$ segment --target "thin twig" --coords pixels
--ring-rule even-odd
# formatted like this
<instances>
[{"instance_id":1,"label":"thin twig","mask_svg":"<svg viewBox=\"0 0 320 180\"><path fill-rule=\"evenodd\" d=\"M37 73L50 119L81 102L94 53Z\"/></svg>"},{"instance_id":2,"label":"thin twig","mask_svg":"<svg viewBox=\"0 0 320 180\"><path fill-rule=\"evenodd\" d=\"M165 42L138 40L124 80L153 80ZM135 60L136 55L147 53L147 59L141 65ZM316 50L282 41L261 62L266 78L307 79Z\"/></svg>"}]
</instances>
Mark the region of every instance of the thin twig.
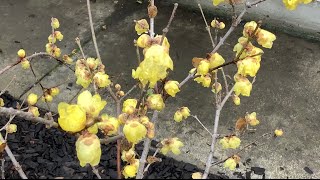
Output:
<instances>
[{"instance_id":1,"label":"thin twig","mask_svg":"<svg viewBox=\"0 0 320 180\"><path fill-rule=\"evenodd\" d=\"M105 145L109 145L108 144L118 140L119 139L123 138L124 137L123 134L121 134L119 135L107 138L101 139L100 138L100 143Z\"/></svg>"},{"instance_id":2,"label":"thin twig","mask_svg":"<svg viewBox=\"0 0 320 180\"><path fill-rule=\"evenodd\" d=\"M156 157L157 153L158 154L160 150L160 148L157 148L154 154L153 153L153 157ZM151 165L151 163L149 163L144 170L144 173L148 171L148 170Z\"/></svg>"},{"instance_id":3,"label":"thin twig","mask_svg":"<svg viewBox=\"0 0 320 180\"><path fill-rule=\"evenodd\" d=\"M139 84L138 83L134 85L125 95L120 98L120 102L121 101L131 93L134 89L138 87Z\"/></svg>"},{"instance_id":4,"label":"thin twig","mask_svg":"<svg viewBox=\"0 0 320 180\"><path fill-rule=\"evenodd\" d=\"M80 39L78 36L75 40L75 41L79 48L82 55L83 59L86 59L85 56L84 52L81 45Z\"/></svg>"},{"instance_id":5,"label":"thin twig","mask_svg":"<svg viewBox=\"0 0 320 180\"><path fill-rule=\"evenodd\" d=\"M7 127L12 121L15 117L17 115L11 115L8 122L7 121L6 125L3 126L0 130L0 132L6 129Z\"/></svg>"},{"instance_id":6,"label":"thin twig","mask_svg":"<svg viewBox=\"0 0 320 180\"><path fill-rule=\"evenodd\" d=\"M16 76L15 74L11 80L3 90L1 90L0 95L0 96L4 94L7 89L16 78Z\"/></svg>"},{"instance_id":7,"label":"thin twig","mask_svg":"<svg viewBox=\"0 0 320 180\"><path fill-rule=\"evenodd\" d=\"M165 37L166 37L166 35L169 31L170 26L175 16L176 11L178 7L178 3L176 3L174 4L174 8L173 10L170 18L166 27L162 30L163 32L161 40L160 45L162 45Z\"/></svg>"},{"instance_id":8,"label":"thin twig","mask_svg":"<svg viewBox=\"0 0 320 180\"><path fill-rule=\"evenodd\" d=\"M22 169L19 163L14 156L8 145L6 145L5 150L7 154L10 158L10 159L12 162L15 168L18 172L21 178L24 179L28 179L26 175ZM3 142L4 142L3 136L2 136L0 132L0 141Z\"/></svg>"},{"instance_id":9,"label":"thin twig","mask_svg":"<svg viewBox=\"0 0 320 180\"><path fill-rule=\"evenodd\" d=\"M93 41L96 52L97 58L101 61L102 59L101 58L97 44L96 38L93 26L92 16L91 11L90 4L90 0L87 0L87 4L89 19L90 25L92 36Z\"/></svg>"},{"instance_id":10,"label":"thin twig","mask_svg":"<svg viewBox=\"0 0 320 180\"><path fill-rule=\"evenodd\" d=\"M215 116L214 127L210 152L207 159L205 170L203 174L202 179L207 179L211 165L213 157L213 154L215 150L215 146L218 134L218 128L219 124L220 116L221 111L226 101L228 100L232 93L234 89L234 85L233 87L230 91L224 98L220 105L217 106L216 112Z\"/></svg>"},{"instance_id":11,"label":"thin twig","mask_svg":"<svg viewBox=\"0 0 320 180\"><path fill-rule=\"evenodd\" d=\"M215 42L214 44L213 38L211 33L211 29L207 22L206 18L203 11L202 7L199 0L196 2L198 2L198 6L200 10L204 21L206 26L206 29L208 32L213 49L215 46Z\"/></svg>"},{"instance_id":12,"label":"thin twig","mask_svg":"<svg viewBox=\"0 0 320 180\"><path fill-rule=\"evenodd\" d=\"M221 70L223 77L225 85L226 94L228 94L229 91L228 82L223 68L221 68Z\"/></svg>"},{"instance_id":13,"label":"thin twig","mask_svg":"<svg viewBox=\"0 0 320 180\"><path fill-rule=\"evenodd\" d=\"M91 166L92 168L93 173L97 176L98 179L102 179L100 175L98 170L93 166Z\"/></svg>"},{"instance_id":14,"label":"thin twig","mask_svg":"<svg viewBox=\"0 0 320 180\"><path fill-rule=\"evenodd\" d=\"M190 115L197 120L200 124L211 136L212 138L213 135L204 125L197 116L198 115Z\"/></svg>"},{"instance_id":15,"label":"thin twig","mask_svg":"<svg viewBox=\"0 0 320 180\"><path fill-rule=\"evenodd\" d=\"M139 163L138 173L137 174L136 179L143 179L144 173L144 169L146 162L146 161L149 151L151 143L151 139L147 138L146 138L144 142L143 148L144 146L143 150ZM152 122L155 123L156 123L156 122L158 118L158 111L155 110L153 113Z\"/></svg>"}]
</instances>

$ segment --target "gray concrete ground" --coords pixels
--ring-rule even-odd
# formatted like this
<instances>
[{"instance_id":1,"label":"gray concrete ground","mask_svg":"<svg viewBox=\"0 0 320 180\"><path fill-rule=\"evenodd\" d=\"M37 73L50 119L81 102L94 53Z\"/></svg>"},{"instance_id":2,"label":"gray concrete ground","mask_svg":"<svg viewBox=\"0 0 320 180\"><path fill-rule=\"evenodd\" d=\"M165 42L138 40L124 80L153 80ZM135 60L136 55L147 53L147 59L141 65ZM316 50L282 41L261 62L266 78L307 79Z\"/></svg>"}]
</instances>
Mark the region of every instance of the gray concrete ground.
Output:
<instances>
[{"instance_id":1,"label":"gray concrete ground","mask_svg":"<svg viewBox=\"0 0 320 180\"><path fill-rule=\"evenodd\" d=\"M247 134L242 136L242 145L248 144L265 133L271 132L276 128L283 128L285 133L282 138L269 140L261 139L258 145L240 154L243 160L251 158L251 165L266 168L266 178L320 178L319 124L320 72L320 44L316 41L310 41L285 34L276 29L271 29L278 36L273 48L265 51L259 73L250 98L242 98L240 107L234 106L232 102L228 102L222 112L219 134L227 134L234 125L237 118L248 112L256 111L261 123L254 134ZM75 47L74 38L79 35L85 39L90 37L86 7L85 1L74 0L70 1L38 1L34 0L24 1L0 1L0 11L3 18L0 25L1 35L0 48L2 49L0 67L1 68L14 61L18 49L22 47L30 53L44 49L50 29L50 16L58 17L61 22L61 30L65 36L65 40L61 44L64 52L69 52ZM146 3L139 5L134 2L118 1L98 1L91 5L98 31L97 38L102 58L108 72L111 76L113 81L122 85L124 90L128 90L135 82L131 77L131 69L136 68L137 64L135 52L132 42L137 36L134 31L134 19L147 18L145 7ZM177 124L173 119L173 115L177 108L183 106L188 106L193 114L198 116L209 129L213 128L214 109L212 105L213 96L209 89L201 88L196 82L189 82L182 90L175 99L169 99L166 108L166 113L161 113L157 129L158 133L157 138L178 136L185 144L182 154L174 157L203 167L209 150L211 140L208 135L194 119L190 118L183 122ZM192 67L191 61L192 57L201 57L212 50L200 13L196 10L179 7L168 36L171 46L170 54L175 64L175 70L170 75L174 80L182 81ZM0 90L15 73L18 77L14 85L9 88L9 92L15 96L19 96L34 80L30 72L23 71L18 67L2 76L0 80ZM171 13L172 6L167 6L169 1L162 1L159 5L159 14L156 19L156 32L161 34L161 29L166 25ZM74 80L70 71L65 67L60 67L42 82L51 86L63 82L70 74L70 83ZM241 34L240 26L219 51L228 61L234 56L231 50ZM70 87L62 85L63 93L51 104L51 109L55 111L57 102L71 98L80 88L74 84ZM39 74L43 74L55 64L49 60L39 59L40 62L34 62L36 70ZM95 55L92 43L89 41L84 44L84 52L89 56ZM231 151L222 151L219 145L215 157L222 160L233 152ZM105 111L114 115L114 105L108 97L109 103ZM232 76L236 71L235 67L228 67L225 72ZM213 172L226 172L223 168L217 166L212 168ZM303 167L308 167L313 170L313 175L307 174ZM246 167L241 165L239 171L244 172ZM214 15L208 13L208 19L212 19ZM106 24L106 30L100 27ZM40 92L38 88L32 91ZM43 103L41 107L47 108ZM131 97L138 93L134 92ZM252 20L259 20L253 17Z\"/></svg>"}]
</instances>

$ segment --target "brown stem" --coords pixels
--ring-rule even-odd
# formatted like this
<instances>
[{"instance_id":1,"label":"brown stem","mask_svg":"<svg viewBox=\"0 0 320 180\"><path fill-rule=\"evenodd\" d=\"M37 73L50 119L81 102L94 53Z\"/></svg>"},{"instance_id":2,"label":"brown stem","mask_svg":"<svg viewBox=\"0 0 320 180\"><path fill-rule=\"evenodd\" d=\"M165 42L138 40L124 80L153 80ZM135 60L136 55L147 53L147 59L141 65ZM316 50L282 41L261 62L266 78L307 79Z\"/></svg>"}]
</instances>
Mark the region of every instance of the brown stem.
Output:
<instances>
[{"instance_id":1,"label":"brown stem","mask_svg":"<svg viewBox=\"0 0 320 180\"><path fill-rule=\"evenodd\" d=\"M101 62L101 58L97 44L95 33L93 26L93 22L92 17L90 5L90 0L87 0L87 4L89 19L90 25L92 36L93 41L96 52L97 57Z\"/></svg>"},{"instance_id":2,"label":"brown stem","mask_svg":"<svg viewBox=\"0 0 320 180\"><path fill-rule=\"evenodd\" d=\"M160 44L161 46L163 42L165 37L166 37L166 35L169 31L170 26L175 16L176 11L178 7L178 3L176 3L174 4L174 8L173 10L170 18L167 25L163 30L163 32Z\"/></svg>"},{"instance_id":3,"label":"brown stem","mask_svg":"<svg viewBox=\"0 0 320 180\"><path fill-rule=\"evenodd\" d=\"M213 38L211 33L211 29L207 22L206 18L203 11L202 7L199 0L198 1L198 6L200 10L204 21L206 26L206 29L208 32L213 49L215 46L215 42L214 44Z\"/></svg>"}]
</instances>

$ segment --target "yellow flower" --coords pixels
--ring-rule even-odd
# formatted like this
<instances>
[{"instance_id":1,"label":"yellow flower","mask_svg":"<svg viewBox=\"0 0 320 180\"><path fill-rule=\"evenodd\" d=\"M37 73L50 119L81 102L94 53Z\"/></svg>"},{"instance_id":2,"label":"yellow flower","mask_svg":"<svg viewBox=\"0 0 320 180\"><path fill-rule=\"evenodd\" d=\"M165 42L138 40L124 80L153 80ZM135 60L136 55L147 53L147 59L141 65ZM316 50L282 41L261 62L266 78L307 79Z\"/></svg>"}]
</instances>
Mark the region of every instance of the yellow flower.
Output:
<instances>
[{"instance_id":1,"label":"yellow flower","mask_svg":"<svg viewBox=\"0 0 320 180\"><path fill-rule=\"evenodd\" d=\"M160 94L154 94L150 95L147 99L147 104L150 109L155 110L161 111L165 106L164 101L163 103L162 95Z\"/></svg>"},{"instance_id":2,"label":"yellow flower","mask_svg":"<svg viewBox=\"0 0 320 180\"><path fill-rule=\"evenodd\" d=\"M235 170L235 169L237 165L236 160L232 159L234 158L231 158L227 159L224 163L224 168L227 168L231 170Z\"/></svg>"},{"instance_id":3,"label":"yellow flower","mask_svg":"<svg viewBox=\"0 0 320 180\"><path fill-rule=\"evenodd\" d=\"M28 104L31 105L31 106L36 104L38 99L38 96L36 94L32 93L28 95L27 100Z\"/></svg>"},{"instance_id":4,"label":"yellow flower","mask_svg":"<svg viewBox=\"0 0 320 180\"><path fill-rule=\"evenodd\" d=\"M125 178L126 179L135 177L138 170L138 167L134 165L126 165L124 168L122 175L123 174Z\"/></svg>"},{"instance_id":5,"label":"yellow flower","mask_svg":"<svg viewBox=\"0 0 320 180\"><path fill-rule=\"evenodd\" d=\"M77 156L80 162L80 166L84 167L87 163L91 165L91 166L95 166L99 164L101 156L101 150L100 139L94 134L86 133L88 134L81 135L76 142L76 146Z\"/></svg>"},{"instance_id":6,"label":"yellow flower","mask_svg":"<svg viewBox=\"0 0 320 180\"><path fill-rule=\"evenodd\" d=\"M59 115L58 122L61 128L65 131L74 133L83 130L86 126L86 114L84 110L78 105L70 105L64 102L60 102L58 106L58 111Z\"/></svg>"},{"instance_id":7,"label":"yellow flower","mask_svg":"<svg viewBox=\"0 0 320 180\"><path fill-rule=\"evenodd\" d=\"M192 179L202 179L202 173L198 172L192 174Z\"/></svg>"},{"instance_id":8,"label":"yellow flower","mask_svg":"<svg viewBox=\"0 0 320 180\"><path fill-rule=\"evenodd\" d=\"M136 41L138 47L143 48L149 47L151 44L151 37L147 34L143 34L137 39L137 43Z\"/></svg>"},{"instance_id":9,"label":"yellow flower","mask_svg":"<svg viewBox=\"0 0 320 180\"><path fill-rule=\"evenodd\" d=\"M15 124L9 124L6 128L6 132L10 134L13 133L17 132L17 125Z\"/></svg>"},{"instance_id":10,"label":"yellow flower","mask_svg":"<svg viewBox=\"0 0 320 180\"><path fill-rule=\"evenodd\" d=\"M248 114L246 115L245 118L248 124L252 125L250 126L255 126L259 124L260 123L258 119L257 121L256 114L256 112L252 112L254 113Z\"/></svg>"},{"instance_id":11,"label":"yellow flower","mask_svg":"<svg viewBox=\"0 0 320 180\"><path fill-rule=\"evenodd\" d=\"M26 55L26 53L24 49L20 49L17 53L20 58L24 58Z\"/></svg>"},{"instance_id":12,"label":"yellow flower","mask_svg":"<svg viewBox=\"0 0 320 180\"><path fill-rule=\"evenodd\" d=\"M224 149L230 149L228 148L234 149L238 148L240 145L241 141L238 137L234 136L230 136L232 137L224 137L224 138L220 140L220 143Z\"/></svg>"},{"instance_id":13,"label":"yellow flower","mask_svg":"<svg viewBox=\"0 0 320 180\"><path fill-rule=\"evenodd\" d=\"M109 76L106 74L102 72L99 72L95 74L93 78L96 85L101 88L109 86L111 83L110 79L109 81Z\"/></svg>"},{"instance_id":14,"label":"yellow flower","mask_svg":"<svg viewBox=\"0 0 320 180\"><path fill-rule=\"evenodd\" d=\"M44 94L46 95L42 96L42 100L46 102L52 102L53 98L50 94Z\"/></svg>"},{"instance_id":15,"label":"yellow flower","mask_svg":"<svg viewBox=\"0 0 320 180\"><path fill-rule=\"evenodd\" d=\"M210 69L217 67L225 63L225 61L223 57L218 53L214 53L210 58L209 60L210 64Z\"/></svg>"},{"instance_id":16,"label":"yellow flower","mask_svg":"<svg viewBox=\"0 0 320 180\"><path fill-rule=\"evenodd\" d=\"M198 83L202 83L202 86L205 87L210 87L211 81L211 80L210 76L206 75L207 76L201 76L194 79L194 81L196 81Z\"/></svg>"},{"instance_id":17,"label":"yellow flower","mask_svg":"<svg viewBox=\"0 0 320 180\"><path fill-rule=\"evenodd\" d=\"M224 29L225 28L225 24L222 22L220 22L215 19L211 22L211 26L214 28Z\"/></svg>"},{"instance_id":18,"label":"yellow flower","mask_svg":"<svg viewBox=\"0 0 320 180\"><path fill-rule=\"evenodd\" d=\"M201 75L205 75L209 72L210 66L210 64L208 60L204 60L200 62L197 68L197 73Z\"/></svg>"},{"instance_id":19,"label":"yellow flower","mask_svg":"<svg viewBox=\"0 0 320 180\"><path fill-rule=\"evenodd\" d=\"M136 70L132 70L132 77L135 79L139 79L139 80L143 85L144 87L149 81L149 88L153 88L157 81L160 80L165 79L167 75L167 70L169 69L173 70L173 62L169 55L166 51L165 47L161 46L157 44L155 44L146 50L145 55L145 59L141 62L139 66Z\"/></svg>"},{"instance_id":20,"label":"yellow flower","mask_svg":"<svg viewBox=\"0 0 320 180\"><path fill-rule=\"evenodd\" d=\"M241 94L243 96L250 96L250 94L252 89L252 85L251 83L247 78L240 75L236 74L234 79L235 79L236 82L234 86L234 91L237 96L239 96Z\"/></svg>"},{"instance_id":21,"label":"yellow flower","mask_svg":"<svg viewBox=\"0 0 320 180\"><path fill-rule=\"evenodd\" d=\"M268 31L262 29L257 33L256 37L257 35L257 40L258 44L259 44L264 47L269 49L272 48L273 42L274 41L276 40L276 36L272 33Z\"/></svg>"},{"instance_id":22,"label":"yellow flower","mask_svg":"<svg viewBox=\"0 0 320 180\"><path fill-rule=\"evenodd\" d=\"M132 143L135 144L139 143L142 139L146 137L147 133L147 131L146 127L139 122L135 121L129 121L124 125L123 130L124 134L127 140Z\"/></svg>"},{"instance_id":23,"label":"yellow flower","mask_svg":"<svg viewBox=\"0 0 320 180\"><path fill-rule=\"evenodd\" d=\"M154 123L150 122L148 122L148 124L147 122L145 126L147 129L147 136L149 139L153 139L155 135L155 128Z\"/></svg>"},{"instance_id":24,"label":"yellow flower","mask_svg":"<svg viewBox=\"0 0 320 180\"><path fill-rule=\"evenodd\" d=\"M77 103L80 107L84 109L87 114L94 118L95 117L97 117L102 109L104 108L107 103L106 101L102 101L100 96L101 95L97 94L93 96L92 95L88 90L87 90L83 92L78 96Z\"/></svg>"},{"instance_id":25,"label":"yellow flower","mask_svg":"<svg viewBox=\"0 0 320 180\"><path fill-rule=\"evenodd\" d=\"M59 28L60 24L58 19L56 18L52 18L51 22L51 26L55 29Z\"/></svg>"},{"instance_id":26,"label":"yellow flower","mask_svg":"<svg viewBox=\"0 0 320 180\"><path fill-rule=\"evenodd\" d=\"M56 41L56 37L54 35L53 37L51 33L48 37L49 44L50 43L55 43Z\"/></svg>"},{"instance_id":27,"label":"yellow flower","mask_svg":"<svg viewBox=\"0 0 320 180\"><path fill-rule=\"evenodd\" d=\"M179 111L181 110L179 110L175 112L174 116L174 120L177 122L181 122L183 120L183 116L181 112Z\"/></svg>"},{"instance_id":28,"label":"yellow flower","mask_svg":"<svg viewBox=\"0 0 320 180\"><path fill-rule=\"evenodd\" d=\"M283 135L283 130L281 129L276 129L274 133L277 137L279 137Z\"/></svg>"},{"instance_id":29,"label":"yellow flower","mask_svg":"<svg viewBox=\"0 0 320 180\"><path fill-rule=\"evenodd\" d=\"M53 49L54 53L53 55L56 57L60 57L61 55L61 49L57 47L56 47Z\"/></svg>"},{"instance_id":30,"label":"yellow flower","mask_svg":"<svg viewBox=\"0 0 320 180\"><path fill-rule=\"evenodd\" d=\"M57 40L61 41L62 39L63 41L63 34L59 31L55 31L54 34ZM49 42L50 42L50 41L49 40Z\"/></svg>"},{"instance_id":31,"label":"yellow flower","mask_svg":"<svg viewBox=\"0 0 320 180\"><path fill-rule=\"evenodd\" d=\"M140 121L143 125L147 125L150 121L148 117L146 116L142 116L140 117Z\"/></svg>"},{"instance_id":32,"label":"yellow flower","mask_svg":"<svg viewBox=\"0 0 320 180\"><path fill-rule=\"evenodd\" d=\"M120 125L119 120L117 118L113 117L109 117L105 114L101 116L102 120L102 121L97 123L99 129L100 129L108 136L116 135L118 133L118 129Z\"/></svg>"},{"instance_id":33,"label":"yellow flower","mask_svg":"<svg viewBox=\"0 0 320 180\"><path fill-rule=\"evenodd\" d=\"M58 87L54 87L50 89L50 95L55 96L59 94L60 92L60 91Z\"/></svg>"},{"instance_id":34,"label":"yellow flower","mask_svg":"<svg viewBox=\"0 0 320 180\"><path fill-rule=\"evenodd\" d=\"M146 19L140 19L142 20L136 21L135 29L138 35L141 35L143 33L148 32L149 28L149 25Z\"/></svg>"},{"instance_id":35,"label":"yellow flower","mask_svg":"<svg viewBox=\"0 0 320 180\"><path fill-rule=\"evenodd\" d=\"M298 5L302 3L307 4L312 2L312 0L283 0L283 2L285 6L288 10L295 10Z\"/></svg>"},{"instance_id":36,"label":"yellow flower","mask_svg":"<svg viewBox=\"0 0 320 180\"><path fill-rule=\"evenodd\" d=\"M182 115L185 119L190 116L190 111L188 107L182 107L181 106L180 111Z\"/></svg>"},{"instance_id":37,"label":"yellow flower","mask_svg":"<svg viewBox=\"0 0 320 180\"><path fill-rule=\"evenodd\" d=\"M134 161L136 154L133 148L132 148L127 151L123 150L122 152L121 159L126 162L132 162L133 159Z\"/></svg>"},{"instance_id":38,"label":"yellow flower","mask_svg":"<svg viewBox=\"0 0 320 180\"><path fill-rule=\"evenodd\" d=\"M260 67L260 61L252 57L246 57L246 58L237 62L238 71L237 73L243 76L247 76L248 75L252 77L256 76L257 73Z\"/></svg>"},{"instance_id":39,"label":"yellow flower","mask_svg":"<svg viewBox=\"0 0 320 180\"><path fill-rule=\"evenodd\" d=\"M34 117L39 117L40 114L37 107L31 106L30 105L28 112L32 113Z\"/></svg>"},{"instance_id":40,"label":"yellow flower","mask_svg":"<svg viewBox=\"0 0 320 180\"><path fill-rule=\"evenodd\" d=\"M165 49L165 52L168 53L169 53L170 45L169 41L168 41L167 37L164 37L162 45ZM157 44L160 44L162 39L162 35L156 35L153 41L157 42Z\"/></svg>"},{"instance_id":41,"label":"yellow flower","mask_svg":"<svg viewBox=\"0 0 320 180\"><path fill-rule=\"evenodd\" d=\"M91 81L92 81L90 72L86 69L86 65L81 62L83 61L79 60L76 62L75 73L75 74L77 78L76 84L80 85L84 88L86 88L90 85Z\"/></svg>"},{"instance_id":42,"label":"yellow flower","mask_svg":"<svg viewBox=\"0 0 320 180\"><path fill-rule=\"evenodd\" d=\"M137 104L137 100L135 99L128 99L124 101L123 106L122 112L129 114L133 114L135 111Z\"/></svg>"},{"instance_id":43,"label":"yellow flower","mask_svg":"<svg viewBox=\"0 0 320 180\"><path fill-rule=\"evenodd\" d=\"M217 84L215 82L212 86L212 90L210 90L214 93L218 93L222 90L222 86L218 81Z\"/></svg>"},{"instance_id":44,"label":"yellow flower","mask_svg":"<svg viewBox=\"0 0 320 180\"><path fill-rule=\"evenodd\" d=\"M165 90L170 96L175 97L176 93L179 92L180 92L179 86L179 82L177 81L170 81L166 82L164 89L165 89Z\"/></svg>"},{"instance_id":45,"label":"yellow flower","mask_svg":"<svg viewBox=\"0 0 320 180\"><path fill-rule=\"evenodd\" d=\"M51 54L53 49L53 44L51 43L47 43L45 47L46 47L46 52L49 54Z\"/></svg>"},{"instance_id":46,"label":"yellow flower","mask_svg":"<svg viewBox=\"0 0 320 180\"><path fill-rule=\"evenodd\" d=\"M188 107L182 107L180 108L179 109L179 110L175 112L174 116L174 120L177 122L181 122L184 118L185 119L190 116L190 111Z\"/></svg>"},{"instance_id":47,"label":"yellow flower","mask_svg":"<svg viewBox=\"0 0 320 180\"><path fill-rule=\"evenodd\" d=\"M226 0L213 0L213 5L216 6L217 6L221 3L225 1Z\"/></svg>"},{"instance_id":48,"label":"yellow flower","mask_svg":"<svg viewBox=\"0 0 320 180\"><path fill-rule=\"evenodd\" d=\"M234 94L232 97L234 104L238 106L239 104L240 106L240 97Z\"/></svg>"},{"instance_id":49,"label":"yellow flower","mask_svg":"<svg viewBox=\"0 0 320 180\"><path fill-rule=\"evenodd\" d=\"M98 65L102 64L101 63L99 59L89 58L87 58L86 62L90 69L94 70L95 69L99 66Z\"/></svg>"},{"instance_id":50,"label":"yellow flower","mask_svg":"<svg viewBox=\"0 0 320 180\"><path fill-rule=\"evenodd\" d=\"M180 154L181 153L180 148L184 146L184 145L181 141L180 142L178 138L171 138L169 139L163 139L165 140L161 141L162 147L160 151L161 151L161 153L165 155L170 151L176 155Z\"/></svg>"},{"instance_id":51,"label":"yellow flower","mask_svg":"<svg viewBox=\"0 0 320 180\"><path fill-rule=\"evenodd\" d=\"M29 69L30 67L30 63L27 59L23 59L21 62L21 65L23 69Z\"/></svg>"},{"instance_id":52,"label":"yellow flower","mask_svg":"<svg viewBox=\"0 0 320 180\"><path fill-rule=\"evenodd\" d=\"M74 60L67 55L64 55L63 58L64 62L68 64L72 64L73 61Z\"/></svg>"},{"instance_id":53,"label":"yellow flower","mask_svg":"<svg viewBox=\"0 0 320 180\"><path fill-rule=\"evenodd\" d=\"M244 27L243 34L244 37L252 37L257 33L261 30L260 29L259 27L256 32L255 33L255 34L253 34L258 25L255 21L251 21L251 22L246 23Z\"/></svg>"},{"instance_id":54,"label":"yellow flower","mask_svg":"<svg viewBox=\"0 0 320 180\"><path fill-rule=\"evenodd\" d=\"M0 99L0 107L3 107L5 104L3 99L1 97Z\"/></svg>"}]
</instances>

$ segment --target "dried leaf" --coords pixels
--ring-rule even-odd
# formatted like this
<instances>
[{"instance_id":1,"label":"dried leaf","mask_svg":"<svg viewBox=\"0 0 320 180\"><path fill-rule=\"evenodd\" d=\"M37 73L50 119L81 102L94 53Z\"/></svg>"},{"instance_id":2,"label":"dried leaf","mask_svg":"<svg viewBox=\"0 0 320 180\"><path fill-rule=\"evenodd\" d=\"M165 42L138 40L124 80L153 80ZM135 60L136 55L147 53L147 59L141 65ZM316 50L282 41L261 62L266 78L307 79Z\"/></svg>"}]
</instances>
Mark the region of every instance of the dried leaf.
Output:
<instances>
[{"instance_id":1,"label":"dried leaf","mask_svg":"<svg viewBox=\"0 0 320 180\"><path fill-rule=\"evenodd\" d=\"M7 144L8 143L1 143L0 146L0 153L3 153Z\"/></svg>"},{"instance_id":2,"label":"dried leaf","mask_svg":"<svg viewBox=\"0 0 320 180\"><path fill-rule=\"evenodd\" d=\"M236 123L235 130L238 131L244 131L246 129L247 125L247 120L246 122L245 118L239 118Z\"/></svg>"},{"instance_id":3,"label":"dried leaf","mask_svg":"<svg viewBox=\"0 0 320 180\"><path fill-rule=\"evenodd\" d=\"M152 164L156 162L161 162L161 159L156 157L150 156L148 156L147 160L148 164Z\"/></svg>"}]
</instances>

